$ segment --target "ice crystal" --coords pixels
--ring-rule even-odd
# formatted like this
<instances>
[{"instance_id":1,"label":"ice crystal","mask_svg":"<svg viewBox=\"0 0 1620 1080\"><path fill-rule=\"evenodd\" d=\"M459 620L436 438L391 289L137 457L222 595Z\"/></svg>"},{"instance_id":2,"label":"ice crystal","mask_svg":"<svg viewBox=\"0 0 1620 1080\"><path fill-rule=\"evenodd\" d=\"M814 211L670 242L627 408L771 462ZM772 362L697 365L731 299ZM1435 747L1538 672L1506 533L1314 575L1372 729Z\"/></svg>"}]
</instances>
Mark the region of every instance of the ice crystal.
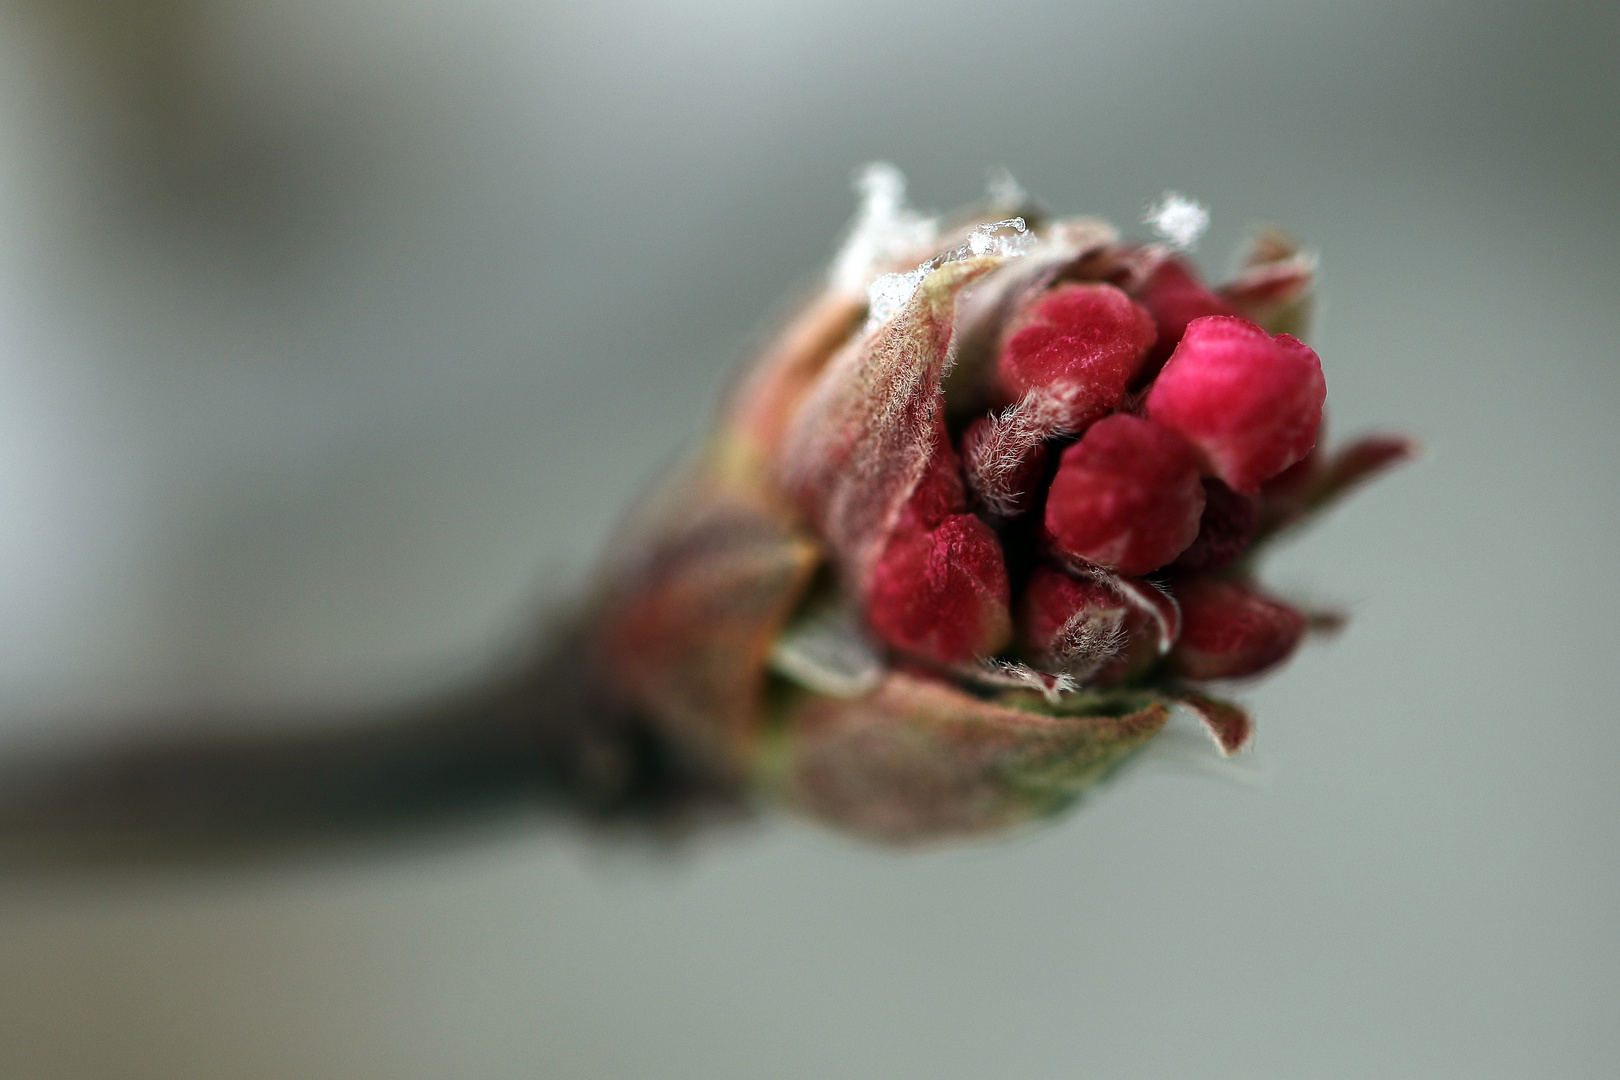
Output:
<instances>
[{"instance_id":1,"label":"ice crystal","mask_svg":"<svg viewBox=\"0 0 1620 1080\"><path fill-rule=\"evenodd\" d=\"M1020 216L1000 221L981 224L975 227L965 244L967 255L975 257L984 255L1013 256L1025 253L1032 244L1033 239L1028 232L1024 218Z\"/></svg>"},{"instance_id":2,"label":"ice crystal","mask_svg":"<svg viewBox=\"0 0 1620 1080\"><path fill-rule=\"evenodd\" d=\"M1210 219L1209 212L1202 204L1175 191L1166 191L1157 202L1150 207L1144 219L1170 246L1182 251L1191 250L1208 227Z\"/></svg>"},{"instance_id":3,"label":"ice crystal","mask_svg":"<svg viewBox=\"0 0 1620 1080\"><path fill-rule=\"evenodd\" d=\"M921 214L907 203L905 177L898 168L888 162L875 162L864 167L856 178L855 188L862 199L851 230L831 266L830 277L833 287L846 292L858 294L867 288L880 269L931 245L937 237L939 225L936 218Z\"/></svg>"},{"instance_id":4,"label":"ice crystal","mask_svg":"<svg viewBox=\"0 0 1620 1080\"><path fill-rule=\"evenodd\" d=\"M868 307L869 311L868 324L869 328L891 320L910 299L923 279L933 268L932 264L926 263L907 273L891 273L880 276L867 287Z\"/></svg>"}]
</instances>

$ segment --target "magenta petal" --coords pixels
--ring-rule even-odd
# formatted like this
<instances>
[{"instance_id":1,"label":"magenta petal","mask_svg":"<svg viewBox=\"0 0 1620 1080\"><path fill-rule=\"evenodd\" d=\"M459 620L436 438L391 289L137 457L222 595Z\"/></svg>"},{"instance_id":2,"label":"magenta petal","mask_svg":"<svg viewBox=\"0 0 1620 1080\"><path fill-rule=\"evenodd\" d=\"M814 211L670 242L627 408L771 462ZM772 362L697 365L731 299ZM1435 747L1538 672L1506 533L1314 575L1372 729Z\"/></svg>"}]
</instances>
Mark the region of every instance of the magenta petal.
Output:
<instances>
[{"instance_id":1,"label":"magenta petal","mask_svg":"<svg viewBox=\"0 0 1620 1080\"><path fill-rule=\"evenodd\" d=\"M1205 287L1185 260L1171 256L1159 263L1137 293L1137 298L1151 314L1157 329L1157 338L1143 364L1143 379L1151 378L1162 368L1181 340L1188 325L1195 319L1218 315L1232 316L1240 313L1231 304Z\"/></svg>"},{"instance_id":2,"label":"magenta petal","mask_svg":"<svg viewBox=\"0 0 1620 1080\"><path fill-rule=\"evenodd\" d=\"M904 526L892 535L873 568L867 596L867 618L878 636L895 648L947 664L963 663L995 654L1005 648L1011 636L1008 581L1000 545L991 529L974 516L956 513L929 531Z\"/></svg>"},{"instance_id":3,"label":"magenta petal","mask_svg":"<svg viewBox=\"0 0 1620 1080\"><path fill-rule=\"evenodd\" d=\"M1067 556L1129 574L1146 574L1170 562L1195 540L1205 501L1195 452L1180 436L1156 424L1127 414L1114 414L1093 425L1082 439L1067 449L1048 493L1044 523L1054 546Z\"/></svg>"},{"instance_id":4,"label":"magenta petal","mask_svg":"<svg viewBox=\"0 0 1620 1080\"><path fill-rule=\"evenodd\" d=\"M1181 607L1183 622L1181 638L1169 658L1171 669L1182 677L1199 680L1255 676L1280 664L1292 654L1307 630L1306 619L1298 611L1245 585L1218 579L1195 577L1176 582L1175 593Z\"/></svg>"},{"instance_id":5,"label":"magenta petal","mask_svg":"<svg viewBox=\"0 0 1620 1080\"><path fill-rule=\"evenodd\" d=\"M1119 405L1156 333L1151 315L1113 285L1094 283L1060 285L1039 296L1010 326L999 356L998 374L1002 398L1011 402L1034 392L1052 415L1054 431L1077 431Z\"/></svg>"},{"instance_id":6,"label":"magenta petal","mask_svg":"<svg viewBox=\"0 0 1620 1080\"><path fill-rule=\"evenodd\" d=\"M1288 334L1272 337L1250 322L1232 317L1210 317L1193 321L1148 395L1146 406L1147 417L1181 434L1202 453L1207 470L1240 493L1254 494L1262 483L1305 456L1316 441L1326 391L1319 360L1310 348Z\"/></svg>"},{"instance_id":7,"label":"magenta petal","mask_svg":"<svg viewBox=\"0 0 1620 1080\"><path fill-rule=\"evenodd\" d=\"M1125 597L1106 581L1078 577L1044 565L1035 569L1026 587L1019 612L1018 633L1021 649L1044 669L1075 673L1082 681L1120 653L1126 641L1126 622L1130 607Z\"/></svg>"}]
</instances>

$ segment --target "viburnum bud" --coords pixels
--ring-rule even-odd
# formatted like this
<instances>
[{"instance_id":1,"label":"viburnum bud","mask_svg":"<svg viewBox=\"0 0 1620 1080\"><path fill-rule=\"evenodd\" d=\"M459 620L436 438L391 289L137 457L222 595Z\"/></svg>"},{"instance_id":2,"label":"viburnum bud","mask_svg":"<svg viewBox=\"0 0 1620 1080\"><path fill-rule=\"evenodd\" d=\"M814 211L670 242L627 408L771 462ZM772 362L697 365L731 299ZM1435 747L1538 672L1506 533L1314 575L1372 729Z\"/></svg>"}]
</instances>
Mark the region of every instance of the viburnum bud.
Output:
<instances>
[{"instance_id":1,"label":"viburnum bud","mask_svg":"<svg viewBox=\"0 0 1620 1080\"><path fill-rule=\"evenodd\" d=\"M996 374L1000 399L1007 404L1033 392L1052 401L1057 426L1076 432L1118 407L1147 349L1158 336L1151 315L1113 285L1097 283L1067 283L1037 295L1010 321L997 359Z\"/></svg>"},{"instance_id":2,"label":"viburnum bud","mask_svg":"<svg viewBox=\"0 0 1620 1080\"><path fill-rule=\"evenodd\" d=\"M967 662L1002 651L1011 636L1008 583L1001 544L988 524L968 513L958 458L947 442L941 441L875 562L865 596L865 606L872 629L881 640L899 650L947 663Z\"/></svg>"},{"instance_id":3,"label":"viburnum bud","mask_svg":"<svg viewBox=\"0 0 1620 1080\"><path fill-rule=\"evenodd\" d=\"M1174 592L1181 609L1182 631L1169 658L1169 666L1177 675L1198 680L1252 676L1272 668L1289 657L1306 632L1306 617L1286 604L1266 596L1248 584L1216 578L1192 577L1179 582Z\"/></svg>"},{"instance_id":4,"label":"viburnum bud","mask_svg":"<svg viewBox=\"0 0 1620 1080\"><path fill-rule=\"evenodd\" d=\"M1200 451L1207 471L1240 492L1252 494L1266 481L1305 456L1315 444L1326 391L1319 360L1307 345L1288 334L1272 335L1249 321L1234 316L1207 316L1189 322L1175 350L1147 394L1146 416L1186 437Z\"/></svg>"},{"instance_id":5,"label":"viburnum bud","mask_svg":"<svg viewBox=\"0 0 1620 1080\"><path fill-rule=\"evenodd\" d=\"M1171 568L1186 572L1219 570L1236 561L1251 545L1259 530L1259 499L1239 494L1218 479L1204 479L1202 483L1204 491L1204 506L1197 537L1174 561Z\"/></svg>"},{"instance_id":6,"label":"viburnum bud","mask_svg":"<svg viewBox=\"0 0 1620 1080\"><path fill-rule=\"evenodd\" d=\"M1159 331L1144 365L1144 375L1150 379L1159 373L1181 339L1188 325L1195 319L1212 316L1234 316L1239 314L1231 304L1205 287L1198 279L1194 270L1183 258L1172 256L1162 259L1148 276L1141 290L1140 300L1149 311Z\"/></svg>"},{"instance_id":7,"label":"viburnum bud","mask_svg":"<svg viewBox=\"0 0 1620 1080\"><path fill-rule=\"evenodd\" d=\"M1210 290L1171 245L1127 243L1094 219L1042 220L1026 206L997 205L946 224L908 209L897 172L878 166L863 181L868 200L823 292L807 304L740 380L704 450L625 527L594 610L590 655L620 709L648 719L674 751L824 822L895 842L990 832L1055 812L1149 743L1177 707L1202 720L1222 754L1241 750L1253 728L1242 708L1209 695L1204 681L1257 675L1283 661L1316 622L1253 583L1257 547L1412 450L1404 440L1378 435L1331 456L1318 447L1325 388L1318 356L1301 341L1314 261L1277 231L1259 234L1234 281Z\"/></svg>"},{"instance_id":8,"label":"viburnum bud","mask_svg":"<svg viewBox=\"0 0 1620 1080\"><path fill-rule=\"evenodd\" d=\"M1064 555L1090 564L1134 575L1146 574L1167 564L1191 545L1198 535L1205 502L1195 450L1173 431L1141 418L1118 412L1096 423L1065 451L1046 500L1045 525L1053 546Z\"/></svg>"},{"instance_id":9,"label":"viburnum bud","mask_svg":"<svg viewBox=\"0 0 1620 1080\"><path fill-rule=\"evenodd\" d=\"M1124 593L1103 579L1079 577L1048 566L1037 566L1026 585L1019 615L1019 645L1033 663L1044 669L1062 671L1083 677L1094 676L1101 668L1116 658L1129 638L1127 622L1132 609Z\"/></svg>"}]
</instances>

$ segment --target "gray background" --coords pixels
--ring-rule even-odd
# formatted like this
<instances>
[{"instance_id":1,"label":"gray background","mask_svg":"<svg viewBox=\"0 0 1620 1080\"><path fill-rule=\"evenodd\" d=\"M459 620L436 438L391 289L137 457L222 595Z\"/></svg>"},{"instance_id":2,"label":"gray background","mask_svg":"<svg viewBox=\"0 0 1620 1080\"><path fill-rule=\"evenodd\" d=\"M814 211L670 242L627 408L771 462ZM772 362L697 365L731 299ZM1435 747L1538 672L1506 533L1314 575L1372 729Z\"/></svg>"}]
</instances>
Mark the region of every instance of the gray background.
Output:
<instances>
[{"instance_id":1,"label":"gray background","mask_svg":"<svg viewBox=\"0 0 1620 1080\"><path fill-rule=\"evenodd\" d=\"M1200 255L1214 272L1251 221L1285 222L1323 252L1322 351L1336 433L1377 425L1415 432L1429 452L1274 561L1272 581L1352 606L1352 628L1248 695L1261 723L1255 787L1146 767L1056 826L1005 842L899 856L782 820L661 855L524 830L392 857L232 872L0 883L0 1075L23 1077L1025 1077L1605 1077L1620 1074L1620 717L1616 717L1616 251L1620 249L1620 7L1592 2L948 2L677 0L568 6L507 0L11 0L0 6L0 685L8 739L54 734L64 712L93 718L158 705L357 701L407 694L469 669L582 574L624 504L695 432L764 312L819 271L852 209L851 170L878 156L903 166L924 206L961 204L1003 163L1052 208L1131 221L1167 186L1207 201L1216 221Z\"/></svg>"}]
</instances>

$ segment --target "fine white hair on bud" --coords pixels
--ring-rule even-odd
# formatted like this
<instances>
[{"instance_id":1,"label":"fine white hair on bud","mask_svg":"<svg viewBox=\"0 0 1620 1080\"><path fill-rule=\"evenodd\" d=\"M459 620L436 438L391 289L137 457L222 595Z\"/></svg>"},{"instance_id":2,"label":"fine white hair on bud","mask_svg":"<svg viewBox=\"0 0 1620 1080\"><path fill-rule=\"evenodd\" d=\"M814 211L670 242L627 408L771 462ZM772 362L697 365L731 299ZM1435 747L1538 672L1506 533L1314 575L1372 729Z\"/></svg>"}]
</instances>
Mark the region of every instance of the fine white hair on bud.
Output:
<instances>
[{"instance_id":1,"label":"fine white hair on bud","mask_svg":"<svg viewBox=\"0 0 1620 1080\"><path fill-rule=\"evenodd\" d=\"M1210 221L1209 212L1204 205L1175 191L1167 191L1146 211L1143 221L1149 225L1172 247L1181 251L1190 251L1207 229Z\"/></svg>"},{"instance_id":2,"label":"fine white hair on bud","mask_svg":"<svg viewBox=\"0 0 1620 1080\"><path fill-rule=\"evenodd\" d=\"M1073 677L1065 673L1050 673L1037 670L1023 663L993 658L982 660L970 674L975 681L987 686L1034 690L1040 692L1047 702L1053 705L1059 704L1064 694L1076 693L1080 686Z\"/></svg>"},{"instance_id":3,"label":"fine white hair on bud","mask_svg":"<svg viewBox=\"0 0 1620 1080\"><path fill-rule=\"evenodd\" d=\"M854 185L861 201L849 233L829 269L830 284L837 290L857 295L867 289L882 268L926 249L935 243L940 229L937 218L921 214L909 205L906 196L906 181L902 172L890 162L875 162L867 165L858 173Z\"/></svg>"}]
</instances>

